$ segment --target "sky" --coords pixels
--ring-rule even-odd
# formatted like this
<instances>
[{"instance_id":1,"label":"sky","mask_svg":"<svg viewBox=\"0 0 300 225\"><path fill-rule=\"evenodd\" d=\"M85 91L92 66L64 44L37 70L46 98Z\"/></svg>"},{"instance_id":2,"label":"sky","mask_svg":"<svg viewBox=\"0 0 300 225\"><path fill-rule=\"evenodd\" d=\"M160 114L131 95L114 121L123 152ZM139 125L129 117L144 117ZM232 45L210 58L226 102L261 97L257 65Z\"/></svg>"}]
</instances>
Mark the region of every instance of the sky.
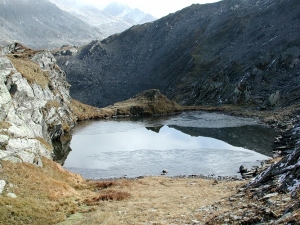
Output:
<instances>
[{"instance_id":1,"label":"sky","mask_svg":"<svg viewBox=\"0 0 300 225\"><path fill-rule=\"evenodd\" d=\"M91 4L96 6L101 9L102 9L106 6L111 2L119 2L127 5L134 9L135 8L137 8L146 13L148 13L156 17L156 18L160 18L169 14L177 11L193 4L196 3L202 4L216 2L221 0L81 0L88 4Z\"/></svg>"}]
</instances>

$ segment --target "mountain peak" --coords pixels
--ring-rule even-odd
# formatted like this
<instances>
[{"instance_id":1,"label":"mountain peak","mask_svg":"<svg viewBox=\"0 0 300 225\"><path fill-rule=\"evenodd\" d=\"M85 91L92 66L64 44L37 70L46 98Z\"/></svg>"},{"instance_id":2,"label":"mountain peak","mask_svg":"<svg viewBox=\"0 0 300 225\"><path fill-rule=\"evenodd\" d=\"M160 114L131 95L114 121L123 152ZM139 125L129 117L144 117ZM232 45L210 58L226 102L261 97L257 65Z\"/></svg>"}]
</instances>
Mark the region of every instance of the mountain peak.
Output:
<instances>
[{"instance_id":1,"label":"mountain peak","mask_svg":"<svg viewBox=\"0 0 300 225\"><path fill-rule=\"evenodd\" d=\"M135 8L133 9L128 6L128 5L118 2L112 2L103 9L103 10L111 15L116 17L121 18L133 25L140 24L153 21L157 19L153 16L144 12L139 9Z\"/></svg>"},{"instance_id":2,"label":"mountain peak","mask_svg":"<svg viewBox=\"0 0 300 225\"><path fill-rule=\"evenodd\" d=\"M133 10L127 5L123 4L119 2L113 2L111 3L104 8L103 10L114 16L118 17L122 17L127 14L131 12Z\"/></svg>"}]
</instances>

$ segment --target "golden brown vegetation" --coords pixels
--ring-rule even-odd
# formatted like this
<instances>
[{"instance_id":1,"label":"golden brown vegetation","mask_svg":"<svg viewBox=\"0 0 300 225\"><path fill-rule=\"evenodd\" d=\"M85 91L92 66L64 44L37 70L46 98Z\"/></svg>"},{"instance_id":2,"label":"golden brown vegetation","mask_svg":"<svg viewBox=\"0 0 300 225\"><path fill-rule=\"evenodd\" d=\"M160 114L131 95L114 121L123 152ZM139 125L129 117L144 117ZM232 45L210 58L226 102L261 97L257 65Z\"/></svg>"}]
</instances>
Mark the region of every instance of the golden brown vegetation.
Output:
<instances>
[{"instance_id":1,"label":"golden brown vegetation","mask_svg":"<svg viewBox=\"0 0 300 225\"><path fill-rule=\"evenodd\" d=\"M86 205L90 206L99 204L100 201L119 201L127 199L132 195L128 192L119 191L113 190L108 190L103 192L102 192L97 196L93 196L95 197L85 199L84 202Z\"/></svg>"},{"instance_id":2,"label":"golden brown vegetation","mask_svg":"<svg viewBox=\"0 0 300 225\"><path fill-rule=\"evenodd\" d=\"M0 121L0 129L9 129L11 125L10 123L4 121Z\"/></svg>"},{"instance_id":3,"label":"golden brown vegetation","mask_svg":"<svg viewBox=\"0 0 300 225\"><path fill-rule=\"evenodd\" d=\"M104 191L93 188L103 186L99 182L87 181L81 178L79 175L73 174L63 169L60 165L47 159L43 159L44 168L40 168L30 164L22 163L23 164L0 161L3 167L0 172L2 178L6 180L7 184L3 194L0 197L0 224L55 224L64 220L68 217L76 213L84 213L96 210L91 205L99 205L102 201L113 200L122 200L130 197L129 192L123 191L123 184L128 188L129 183L125 181L116 181L113 185L109 185ZM18 198L12 198L7 196L8 193L15 193Z\"/></svg>"},{"instance_id":4,"label":"golden brown vegetation","mask_svg":"<svg viewBox=\"0 0 300 225\"><path fill-rule=\"evenodd\" d=\"M44 168L38 168L33 165L24 163L20 164L16 164L2 161L3 171L1 174L3 178L7 181L6 189L3 195L0 196L0 220L2 224L54 224L65 219L67 214L71 212L74 207L75 203L67 199L76 197L76 191L74 188L82 182L82 179L78 176L72 175L58 166L58 165L48 160L43 159ZM12 192L16 194L18 198L11 198L5 195L9 192Z\"/></svg>"},{"instance_id":5,"label":"golden brown vegetation","mask_svg":"<svg viewBox=\"0 0 300 225\"><path fill-rule=\"evenodd\" d=\"M47 73L48 72L43 71L38 64L31 61L24 57L17 55L7 55L7 56L13 64L16 69L22 74L22 76L28 80L28 82L32 84L35 83L39 85L43 88L45 88L49 83L49 77Z\"/></svg>"},{"instance_id":6,"label":"golden brown vegetation","mask_svg":"<svg viewBox=\"0 0 300 225\"><path fill-rule=\"evenodd\" d=\"M47 159L43 159L44 168L41 168L27 163L17 164L9 162L1 161L2 166L1 177L7 181L7 184L3 194L0 197L0 224L112 224L137 224L146 223L169 224L189 221L195 217L198 208L202 206L212 204L216 201L226 198L236 191L237 187L243 184L243 182L227 182L223 181L215 185L212 180L194 179L187 178L149 177L134 180L122 179L107 181L87 181L81 178L79 175L73 174L65 170L59 165ZM5 195L10 192L15 193L18 198L12 198Z\"/></svg>"},{"instance_id":7,"label":"golden brown vegetation","mask_svg":"<svg viewBox=\"0 0 300 225\"><path fill-rule=\"evenodd\" d=\"M53 146L47 142L44 138L40 137L36 137L36 138L45 148L51 152L52 152L53 148Z\"/></svg>"},{"instance_id":8,"label":"golden brown vegetation","mask_svg":"<svg viewBox=\"0 0 300 225\"><path fill-rule=\"evenodd\" d=\"M52 108L56 108L57 110L60 106L60 103L56 100L49 100L51 101L47 101L46 106L45 106L47 110L50 110Z\"/></svg>"},{"instance_id":9,"label":"golden brown vegetation","mask_svg":"<svg viewBox=\"0 0 300 225\"><path fill-rule=\"evenodd\" d=\"M198 208L212 204L222 199L225 199L235 192L238 187L245 182L227 182L223 181L218 184L214 185L213 180L196 179L188 178L146 177L146 178L129 181L130 185L123 186L122 190L131 194L131 197L122 201L107 201L97 204L95 210L75 221L70 220L69 224L67 220L61 225L72 224L82 225L85 224L106 224L110 225L119 224L190 224L192 220L199 216ZM117 185L113 183L107 183L104 185Z\"/></svg>"},{"instance_id":10,"label":"golden brown vegetation","mask_svg":"<svg viewBox=\"0 0 300 225\"><path fill-rule=\"evenodd\" d=\"M104 109L111 111L113 115L142 115L146 116L148 115L163 114L167 114L179 112L183 111L182 107L174 101L170 100L159 92L158 90L147 90L128 100L121 102L116 103L112 106L107 107Z\"/></svg>"},{"instance_id":11,"label":"golden brown vegetation","mask_svg":"<svg viewBox=\"0 0 300 225\"><path fill-rule=\"evenodd\" d=\"M183 111L182 107L174 101L172 101L167 98L159 93L155 98L151 99L144 97L144 93L148 93L154 90L150 90L142 93L128 100L121 102L116 103L112 106L110 106L103 108L99 108L90 106L73 99L71 101L69 104L70 109L71 109L75 116L74 121L78 120L80 121L90 119L95 119L111 117L116 116L121 116L140 115L144 116L158 114L167 114L179 112Z\"/></svg>"},{"instance_id":12,"label":"golden brown vegetation","mask_svg":"<svg viewBox=\"0 0 300 225\"><path fill-rule=\"evenodd\" d=\"M79 120L91 119L102 118L106 116L107 116L104 111L98 108L87 105L80 102L76 100L72 99L70 104L69 105L70 108L77 118Z\"/></svg>"}]
</instances>

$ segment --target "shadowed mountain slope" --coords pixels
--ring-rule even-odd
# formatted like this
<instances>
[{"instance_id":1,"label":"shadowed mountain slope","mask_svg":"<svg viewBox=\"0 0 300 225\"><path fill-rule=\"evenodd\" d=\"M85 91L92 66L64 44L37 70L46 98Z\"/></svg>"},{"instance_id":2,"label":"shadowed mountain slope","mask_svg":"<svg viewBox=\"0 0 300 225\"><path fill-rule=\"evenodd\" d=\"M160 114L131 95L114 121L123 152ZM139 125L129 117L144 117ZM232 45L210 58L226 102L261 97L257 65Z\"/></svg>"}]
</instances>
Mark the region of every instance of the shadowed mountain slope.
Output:
<instances>
[{"instance_id":1,"label":"shadowed mountain slope","mask_svg":"<svg viewBox=\"0 0 300 225\"><path fill-rule=\"evenodd\" d=\"M0 27L1 31L0 36L0 45L6 45L16 41L24 44L29 47L36 49L45 48L52 48L59 47L66 44L75 45L82 45L88 43L93 40L103 38L102 34L98 28L92 27L68 13L59 9L56 5L51 3L47 0L38 0L40 1L32 0L0 0Z\"/></svg>"},{"instance_id":2,"label":"shadowed mountain slope","mask_svg":"<svg viewBox=\"0 0 300 225\"><path fill-rule=\"evenodd\" d=\"M193 5L154 22L132 27L120 34L114 35L102 41L95 41L79 49L77 53L71 56L61 56L58 52L56 55L58 62L67 74L67 78L71 85L71 94L76 98L86 103L98 106L103 106L126 99L141 91L152 88L160 89L167 97L171 98L184 105L205 104L247 104L262 108L278 106L285 106L299 102L300 57L300 5L297 0L262 0L258 1L246 0L224 0L216 3L201 5Z\"/></svg>"}]
</instances>

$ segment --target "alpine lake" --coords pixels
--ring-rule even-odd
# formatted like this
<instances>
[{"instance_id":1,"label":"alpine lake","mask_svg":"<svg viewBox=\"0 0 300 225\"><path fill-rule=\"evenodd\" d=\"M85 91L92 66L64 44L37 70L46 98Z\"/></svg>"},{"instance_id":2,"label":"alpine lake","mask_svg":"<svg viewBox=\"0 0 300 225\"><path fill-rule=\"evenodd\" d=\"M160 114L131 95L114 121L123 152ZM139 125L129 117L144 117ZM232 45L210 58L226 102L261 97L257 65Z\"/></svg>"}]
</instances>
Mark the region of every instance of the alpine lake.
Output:
<instances>
[{"instance_id":1,"label":"alpine lake","mask_svg":"<svg viewBox=\"0 0 300 225\"><path fill-rule=\"evenodd\" d=\"M135 117L80 122L73 130L71 144L71 151L64 163L64 167L68 170L79 174L88 179L102 179L126 177L131 178L143 176L160 176L163 170L168 171L167 176L187 176L191 175L233 177L241 177L238 172L241 165L250 168L257 166L272 156L272 144L277 133L271 128L254 119L236 117L218 113L193 111L169 116Z\"/></svg>"}]
</instances>

